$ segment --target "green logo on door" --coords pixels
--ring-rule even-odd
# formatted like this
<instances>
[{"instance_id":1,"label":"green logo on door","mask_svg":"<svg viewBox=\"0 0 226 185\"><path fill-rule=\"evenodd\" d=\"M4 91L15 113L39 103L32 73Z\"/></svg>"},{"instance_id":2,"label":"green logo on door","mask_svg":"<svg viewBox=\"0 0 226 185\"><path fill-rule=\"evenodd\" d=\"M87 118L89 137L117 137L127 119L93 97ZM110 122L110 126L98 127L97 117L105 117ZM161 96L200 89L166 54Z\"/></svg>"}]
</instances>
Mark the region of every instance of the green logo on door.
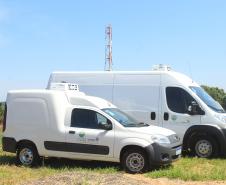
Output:
<instances>
[{"instance_id":1,"label":"green logo on door","mask_svg":"<svg viewBox=\"0 0 226 185\"><path fill-rule=\"evenodd\" d=\"M174 122L177 118L177 116L176 115L172 115L171 118Z\"/></svg>"},{"instance_id":2,"label":"green logo on door","mask_svg":"<svg viewBox=\"0 0 226 185\"><path fill-rule=\"evenodd\" d=\"M85 132L80 132L79 135L79 137L83 138L85 136Z\"/></svg>"}]
</instances>

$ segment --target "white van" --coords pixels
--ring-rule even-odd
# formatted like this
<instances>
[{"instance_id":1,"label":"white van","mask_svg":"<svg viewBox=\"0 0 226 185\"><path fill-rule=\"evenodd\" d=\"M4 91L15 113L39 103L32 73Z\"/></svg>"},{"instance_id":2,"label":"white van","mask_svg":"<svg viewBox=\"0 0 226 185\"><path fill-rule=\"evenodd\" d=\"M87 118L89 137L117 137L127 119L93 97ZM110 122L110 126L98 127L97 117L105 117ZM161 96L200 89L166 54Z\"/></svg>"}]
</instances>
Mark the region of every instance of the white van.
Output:
<instances>
[{"instance_id":1,"label":"white van","mask_svg":"<svg viewBox=\"0 0 226 185\"><path fill-rule=\"evenodd\" d=\"M53 72L50 77L48 88L52 82L62 82L79 83L81 90L84 92L94 96L98 96L108 100L127 113L134 116L138 120L146 123L171 129L175 131L183 140L183 149L194 155L201 157L205 157L226 156L226 115L224 109L212 98L195 82L190 78L180 73L172 71L168 66L160 65L149 71L127 71L76 72Z\"/></svg>"},{"instance_id":2,"label":"white van","mask_svg":"<svg viewBox=\"0 0 226 185\"><path fill-rule=\"evenodd\" d=\"M115 106L109 102L100 98L89 96L77 91L78 87L76 85L60 84L52 84L51 88L56 90L28 90L8 91L6 106L7 107L4 120L2 145L4 151L17 153L17 160L19 164L30 166L37 164L41 156L46 157L59 157L75 159L120 162L126 171L132 173L137 173L146 171L151 166L157 166L169 164L180 156L181 152L181 142L175 132L160 127L152 126L137 121L120 110ZM69 88L71 91L64 91Z\"/></svg>"}]
</instances>

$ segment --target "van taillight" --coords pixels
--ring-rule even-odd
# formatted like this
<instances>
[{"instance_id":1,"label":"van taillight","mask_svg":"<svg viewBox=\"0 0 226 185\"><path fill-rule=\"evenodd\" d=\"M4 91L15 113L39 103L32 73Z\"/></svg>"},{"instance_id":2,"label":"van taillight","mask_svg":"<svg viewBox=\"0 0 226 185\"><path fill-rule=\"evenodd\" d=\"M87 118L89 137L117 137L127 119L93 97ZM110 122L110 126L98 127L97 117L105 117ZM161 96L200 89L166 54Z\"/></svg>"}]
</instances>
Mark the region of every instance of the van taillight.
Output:
<instances>
[{"instance_id":1,"label":"van taillight","mask_svg":"<svg viewBox=\"0 0 226 185\"><path fill-rule=\"evenodd\" d=\"M6 128L6 124L7 110L7 105L5 103L5 107L3 121L3 132L4 132Z\"/></svg>"}]
</instances>

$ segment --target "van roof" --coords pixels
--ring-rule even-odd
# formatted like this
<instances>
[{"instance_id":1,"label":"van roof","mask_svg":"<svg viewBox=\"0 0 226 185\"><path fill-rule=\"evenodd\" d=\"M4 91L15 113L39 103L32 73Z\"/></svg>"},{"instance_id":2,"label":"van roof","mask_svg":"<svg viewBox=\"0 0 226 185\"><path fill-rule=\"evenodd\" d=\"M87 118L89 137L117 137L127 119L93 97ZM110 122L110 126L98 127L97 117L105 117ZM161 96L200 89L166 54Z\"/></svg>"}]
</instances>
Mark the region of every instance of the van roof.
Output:
<instances>
[{"instance_id":1,"label":"van roof","mask_svg":"<svg viewBox=\"0 0 226 185\"><path fill-rule=\"evenodd\" d=\"M140 74L150 74L150 73L154 74L158 74L167 73L171 71L54 71L50 74L72 74L76 73L80 74L78 73L83 74L135 74L133 73Z\"/></svg>"},{"instance_id":2,"label":"van roof","mask_svg":"<svg viewBox=\"0 0 226 185\"><path fill-rule=\"evenodd\" d=\"M171 70L157 71L159 70L151 70L149 71L58 71L52 72L50 76L49 83L53 80L54 82L55 80L55 78L66 77L70 77L70 75L77 74L81 74L93 75L98 74L103 75L126 74L131 75L135 74L146 75L162 75L166 76L167 79L173 81L177 81L182 84L188 86L200 86L189 77L182 73L181 73Z\"/></svg>"},{"instance_id":3,"label":"van roof","mask_svg":"<svg viewBox=\"0 0 226 185\"><path fill-rule=\"evenodd\" d=\"M8 91L8 94L20 95L21 93L21 95L28 94L49 94L55 92L55 91L43 89L24 89L20 90L12 90Z\"/></svg>"},{"instance_id":4,"label":"van roof","mask_svg":"<svg viewBox=\"0 0 226 185\"><path fill-rule=\"evenodd\" d=\"M69 100L71 104L76 105L84 106L95 107L99 109L110 108L115 108L117 107L108 101L104 99L98 97L90 96L82 96L78 97L74 96L75 97L71 96L73 97L69 97Z\"/></svg>"},{"instance_id":5,"label":"van roof","mask_svg":"<svg viewBox=\"0 0 226 185\"><path fill-rule=\"evenodd\" d=\"M92 96L88 96L81 92L77 92L75 91L71 92L67 91L49 90L43 89L27 89L23 90L12 90L8 91L7 100L7 101L14 98L44 98L51 97L55 96L59 98L59 96L62 97L66 97L68 101L68 103L77 106L86 106L95 107L100 109L107 108L116 108L115 106L106 100L105 100L101 98Z\"/></svg>"},{"instance_id":6,"label":"van roof","mask_svg":"<svg viewBox=\"0 0 226 185\"><path fill-rule=\"evenodd\" d=\"M59 98L59 96L63 97L64 92L60 91L55 91L43 89L24 89L22 90L12 90L8 91L7 96L7 102L13 100L11 99L20 98L39 98L48 99L50 97L54 97Z\"/></svg>"}]
</instances>

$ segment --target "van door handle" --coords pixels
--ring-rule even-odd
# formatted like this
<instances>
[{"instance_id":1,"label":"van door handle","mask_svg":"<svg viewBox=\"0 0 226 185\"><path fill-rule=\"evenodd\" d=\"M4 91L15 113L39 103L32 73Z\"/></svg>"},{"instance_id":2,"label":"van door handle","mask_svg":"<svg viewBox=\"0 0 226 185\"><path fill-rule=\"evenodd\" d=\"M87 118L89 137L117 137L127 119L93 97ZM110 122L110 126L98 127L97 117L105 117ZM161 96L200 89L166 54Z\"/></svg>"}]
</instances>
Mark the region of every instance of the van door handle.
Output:
<instances>
[{"instance_id":1,"label":"van door handle","mask_svg":"<svg viewBox=\"0 0 226 185\"><path fill-rule=\"evenodd\" d=\"M155 120L156 118L156 113L155 112L151 112L151 120Z\"/></svg>"},{"instance_id":2,"label":"van door handle","mask_svg":"<svg viewBox=\"0 0 226 185\"><path fill-rule=\"evenodd\" d=\"M190 120L187 119L187 120L182 121L182 123L190 123Z\"/></svg>"},{"instance_id":3,"label":"van door handle","mask_svg":"<svg viewBox=\"0 0 226 185\"><path fill-rule=\"evenodd\" d=\"M164 115L164 119L165 121L169 120L169 113L165 112Z\"/></svg>"},{"instance_id":4,"label":"van door handle","mask_svg":"<svg viewBox=\"0 0 226 185\"><path fill-rule=\"evenodd\" d=\"M70 129L69 134L75 134L75 131L71 131Z\"/></svg>"}]
</instances>

